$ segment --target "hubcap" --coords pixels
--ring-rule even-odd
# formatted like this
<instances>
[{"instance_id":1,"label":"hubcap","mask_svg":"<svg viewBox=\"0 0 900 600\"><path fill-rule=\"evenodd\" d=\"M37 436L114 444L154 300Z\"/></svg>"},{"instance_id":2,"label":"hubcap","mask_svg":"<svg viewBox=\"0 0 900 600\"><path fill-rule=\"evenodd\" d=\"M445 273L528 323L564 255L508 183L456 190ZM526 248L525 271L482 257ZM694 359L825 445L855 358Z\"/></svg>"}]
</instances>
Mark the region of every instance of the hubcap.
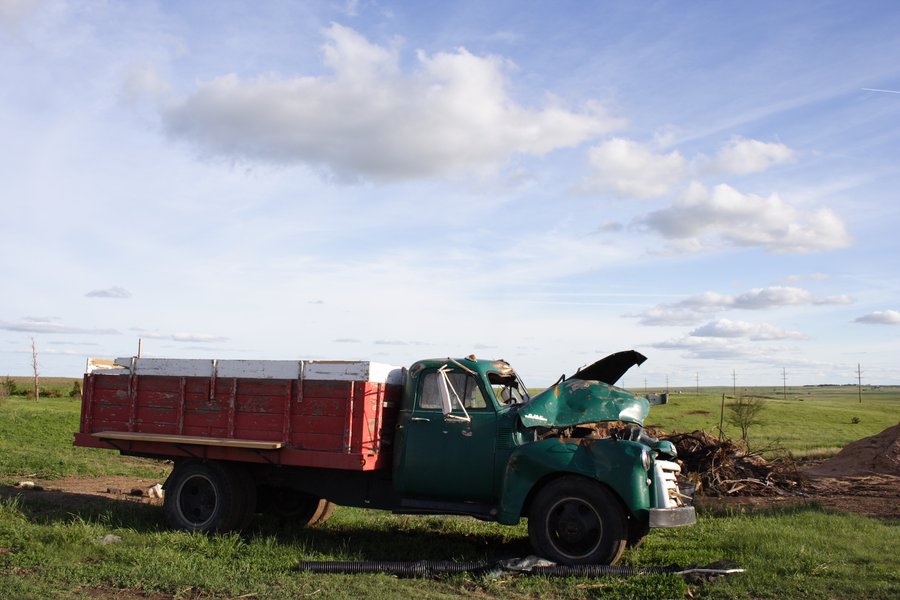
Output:
<instances>
[{"instance_id":1,"label":"hubcap","mask_svg":"<svg viewBox=\"0 0 900 600\"><path fill-rule=\"evenodd\" d=\"M198 529L208 523L216 509L217 499L215 487L209 479L202 475L193 475L182 484L178 499L178 509L184 519Z\"/></svg>"},{"instance_id":2,"label":"hubcap","mask_svg":"<svg viewBox=\"0 0 900 600\"><path fill-rule=\"evenodd\" d=\"M603 529L602 519L592 505L583 499L575 497L567 497L559 500L551 506L546 518L546 527L548 537L559 552L570 559L579 559L587 557L599 547Z\"/></svg>"}]
</instances>

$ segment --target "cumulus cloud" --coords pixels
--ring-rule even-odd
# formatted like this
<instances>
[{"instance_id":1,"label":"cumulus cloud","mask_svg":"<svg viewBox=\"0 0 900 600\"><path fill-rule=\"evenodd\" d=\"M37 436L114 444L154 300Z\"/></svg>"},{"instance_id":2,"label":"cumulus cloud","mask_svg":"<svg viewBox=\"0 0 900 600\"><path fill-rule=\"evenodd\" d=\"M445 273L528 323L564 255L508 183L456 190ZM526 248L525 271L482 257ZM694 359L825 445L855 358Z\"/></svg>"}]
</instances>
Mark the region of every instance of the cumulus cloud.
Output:
<instances>
[{"instance_id":1,"label":"cumulus cloud","mask_svg":"<svg viewBox=\"0 0 900 600\"><path fill-rule=\"evenodd\" d=\"M687 298L675 303L659 305L637 315L628 315L639 317L641 325L660 325L665 326L694 324L716 312L733 309L742 310L761 310L793 305L836 305L853 303L853 299L847 295L827 296L817 296L803 288L779 286L771 286L764 288L754 288L737 296L708 291Z\"/></svg>"},{"instance_id":2,"label":"cumulus cloud","mask_svg":"<svg viewBox=\"0 0 900 600\"><path fill-rule=\"evenodd\" d=\"M677 150L667 154L657 154L638 142L620 138L614 138L590 149L589 159L594 172L582 187L587 191L611 191L621 196L645 199L662 196L667 193L685 176L688 163Z\"/></svg>"},{"instance_id":3,"label":"cumulus cloud","mask_svg":"<svg viewBox=\"0 0 900 600\"><path fill-rule=\"evenodd\" d=\"M299 163L320 167L340 177L388 180L419 178L476 169L496 168L514 155L543 155L557 149L571 147L614 128L621 123L607 116L599 105L591 104L577 112L565 108L552 98L539 110L522 106L507 94L509 63L498 56L478 56L463 48L431 55L418 51L415 69L405 72L396 49L374 44L352 29L334 23L325 31L324 60L332 75L285 77L270 75L245 80L231 73L200 84L192 94L171 103L162 113L165 128L172 137L186 140L209 155L284 163Z\"/></svg>"},{"instance_id":4,"label":"cumulus cloud","mask_svg":"<svg viewBox=\"0 0 900 600\"><path fill-rule=\"evenodd\" d=\"M758 324L741 321L734 321L727 319L720 319L704 325L690 332L689 336L696 337L731 338L745 338L756 341L761 340L808 339L806 335L800 332L787 331L772 325L763 323Z\"/></svg>"},{"instance_id":5,"label":"cumulus cloud","mask_svg":"<svg viewBox=\"0 0 900 600\"><path fill-rule=\"evenodd\" d=\"M110 335L119 333L116 329L75 327L61 324L56 319L40 317L25 317L16 322L0 321L0 329L11 331L30 333L65 334L79 334Z\"/></svg>"},{"instance_id":6,"label":"cumulus cloud","mask_svg":"<svg viewBox=\"0 0 900 600\"><path fill-rule=\"evenodd\" d=\"M642 219L641 223L664 237L673 241L677 247L695 250L724 245L761 247L776 253L804 253L845 247L850 244L851 239L842 220L830 209L825 208L809 211L802 211L786 203L776 193L766 197L750 194L743 194L725 184L718 185L711 190L699 182L695 182L669 207L651 213Z\"/></svg>"},{"instance_id":7,"label":"cumulus cloud","mask_svg":"<svg viewBox=\"0 0 900 600\"><path fill-rule=\"evenodd\" d=\"M815 296L809 291L803 288L779 286L772 286L765 288L755 288L734 298L731 306L735 308L753 310L766 309L780 306L809 304L824 305L835 305L852 303L852 298L846 295L828 296Z\"/></svg>"},{"instance_id":8,"label":"cumulus cloud","mask_svg":"<svg viewBox=\"0 0 900 600\"><path fill-rule=\"evenodd\" d=\"M652 347L667 350L677 350L684 351L686 358L720 360L750 360L763 357L770 353L771 349L753 346L749 344L737 342L730 339L706 337L684 337L653 344Z\"/></svg>"},{"instance_id":9,"label":"cumulus cloud","mask_svg":"<svg viewBox=\"0 0 900 600\"><path fill-rule=\"evenodd\" d=\"M129 298L133 295L129 291L121 287L114 286L109 288L93 290L85 294L86 297L95 298L109 298L120 299Z\"/></svg>"},{"instance_id":10,"label":"cumulus cloud","mask_svg":"<svg viewBox=\"0 0 900 600\"><path fill-rule=\"evenodd\" d=\"M762 172L773 166L794 160L794 151L782 143L765 142L737 137L724 146L710 164L708 169L717 172L740 175Z\"/></svg>"},{"instance_id":11,"label":"cumulus cloud","mask_svg":"<svg viewBox=\"0 0 900 600\"><path fill-rule=\"evenodd\" d=\"M886 310L884 311L875 311L857 318L854 322L867 324L888 325L900 325L900 311L892 310Z\"/></svg>"}]
</instances>

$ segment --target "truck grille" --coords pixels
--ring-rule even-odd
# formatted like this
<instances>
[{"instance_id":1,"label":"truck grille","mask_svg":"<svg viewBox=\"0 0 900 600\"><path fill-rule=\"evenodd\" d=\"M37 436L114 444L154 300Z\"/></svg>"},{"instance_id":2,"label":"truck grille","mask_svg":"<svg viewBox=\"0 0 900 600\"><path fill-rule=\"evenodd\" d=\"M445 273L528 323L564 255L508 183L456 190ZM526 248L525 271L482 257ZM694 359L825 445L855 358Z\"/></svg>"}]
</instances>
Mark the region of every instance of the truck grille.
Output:
<instances>
[{"instance_id":1,"label":"truck grille","mask_svg":"<svg viewBox=\"0 0 900 600\"><path fill-rule=\"evenodd\" d=\"M656 460L654 467L654 485L656 496L656 508L672 508L685 505L678 488L677 477L681 471L681 467L676 462L661 460Z\"/></svg>"}]
</instances>

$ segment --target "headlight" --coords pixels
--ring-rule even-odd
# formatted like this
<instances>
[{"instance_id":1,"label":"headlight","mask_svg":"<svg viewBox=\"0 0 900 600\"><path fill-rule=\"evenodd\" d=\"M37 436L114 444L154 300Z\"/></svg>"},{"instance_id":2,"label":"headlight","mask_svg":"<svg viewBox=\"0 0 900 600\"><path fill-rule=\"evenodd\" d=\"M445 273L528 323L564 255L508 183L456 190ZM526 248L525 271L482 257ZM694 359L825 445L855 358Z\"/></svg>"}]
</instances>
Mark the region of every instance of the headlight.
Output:
<instances>
[{"instance_id":1,"label":"headlight","mask_svg":"<svg viewBox=\"0 0 900 600\"><path fill-rule=\"evenodd\" d=\"M645 470L649 471L651 467L651 457L649 451L646 449L642 449L641 458L642 464Z\"/></svg>"}]
</instances>

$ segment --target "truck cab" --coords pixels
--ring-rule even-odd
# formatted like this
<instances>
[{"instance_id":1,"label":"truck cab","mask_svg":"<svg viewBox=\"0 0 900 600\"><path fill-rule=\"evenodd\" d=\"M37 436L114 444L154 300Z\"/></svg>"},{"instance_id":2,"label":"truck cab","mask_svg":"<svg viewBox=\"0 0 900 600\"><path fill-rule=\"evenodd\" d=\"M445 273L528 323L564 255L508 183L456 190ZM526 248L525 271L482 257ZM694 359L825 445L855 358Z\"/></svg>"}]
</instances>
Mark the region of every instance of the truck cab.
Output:
<instances>
[{"instance_id":1,"label":"truck cab","mask_svg":"<svg viewBox=\"0 0 900 600\"><path fill-rule=\"evenodd\" d=\"M674 447L649 436L642 427L651 402L660 403L660 398L642 398L613 385L627 369L646 360L638 352L629 351L609 356L533 397L508 363L502 360L434 359L418 361L407 370L396 431L393 473L394 487L400 498L399 512L456 513L512 524L527 516L533 545L541 555L561 563L613 563L627 545L637 543L651 527L672 527L695 523L694 508L686 505L675 480L678 473Z\"/></svg>"}]
</instances>

